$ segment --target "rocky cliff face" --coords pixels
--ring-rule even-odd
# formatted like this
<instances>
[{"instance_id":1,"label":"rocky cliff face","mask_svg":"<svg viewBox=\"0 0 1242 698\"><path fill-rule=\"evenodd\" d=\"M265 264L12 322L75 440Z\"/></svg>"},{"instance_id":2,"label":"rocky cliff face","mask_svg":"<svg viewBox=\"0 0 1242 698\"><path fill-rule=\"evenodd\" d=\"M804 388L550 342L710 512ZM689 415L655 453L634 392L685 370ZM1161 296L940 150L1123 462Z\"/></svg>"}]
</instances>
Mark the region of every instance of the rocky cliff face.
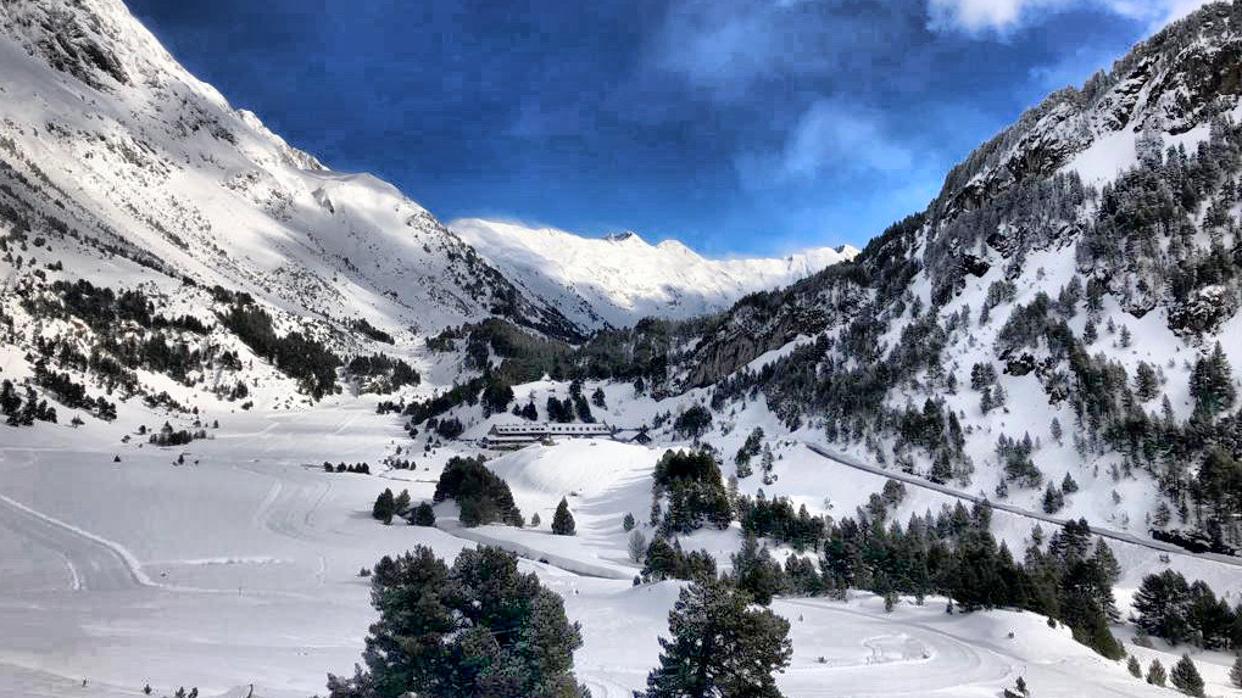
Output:
<instances>
[{"instance_id":1,"label":"rocky cliff face","mask_svg":"<svg viewBox=\"0 0 1242 698\"><path fill-rule=\"evenodd\" d=\"M1210 5L1154 35L1117 62L1109 72L1095 75L1080 89L1070 87L1054 93L1011 126L971 154L949 174L932 210L944 219L978 207L996 195L1029 178L1047 177L1069 163L1073 157L1113 133L1150 131L1181 135L1236 107L1237 98L1242 92L1242 29L1237 8L1227 2Z\"/></svg>"}]
</instances>

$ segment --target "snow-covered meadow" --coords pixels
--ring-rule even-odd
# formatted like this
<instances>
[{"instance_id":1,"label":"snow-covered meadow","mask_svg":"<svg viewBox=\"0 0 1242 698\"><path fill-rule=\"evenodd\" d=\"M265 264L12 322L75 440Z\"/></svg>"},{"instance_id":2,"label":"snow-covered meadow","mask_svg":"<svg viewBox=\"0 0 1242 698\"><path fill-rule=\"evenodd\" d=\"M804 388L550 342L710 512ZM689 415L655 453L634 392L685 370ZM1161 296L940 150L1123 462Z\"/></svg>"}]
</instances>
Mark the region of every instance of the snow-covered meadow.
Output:
<instances>
[{"instance_id":1,"label":"snow-covered meadow","mask_svg":"<svg viewBox=\"0 0 1242 698\"><path fill-rule=\"evenodd\" d=\"M576 653L576 672L597 696L625 696L644 685L680 583L632 586L638 566L628 559L621 519L629 511L642 523L650 503L650 471L668 443L648 447L601 440L566 441L493 457L488 466L507 480L526 517L539 513L541 526L459 528L451 501L437 506L438 529L382 525L370 517L370 505L382 488L408 489L415 502L431 498L440 467L450 454L474 452L468 441L419 453L394 417L375 415L373 398L337 398L320 408L205 414L221 423L210 438L174 450L121 442L141 424L159 424L165 417L138 408L126 410L117 423L7 430L0 454L0 676L0 695L137 695L147 682L159 692L197 685L203 695L244 696L253 682L258 696L307 696L323 691L325 673L350 673L373 615L360 568L421 543L447 558L478 542L499 544L522 555L523 565L565 598L568 615L582 624L585 646ZM772 608L792 622L793 662L779 683L790 696L993 696L1022 674L1039 695L1160 695L1164 692L1130 678L1121 663L1106 661L1033 615L1003 611L947 616L943 600L903 601L888 615L880 599L860 592L845 603L816 599L778 599ZM781 437L772 493L791 496L817 511L847 515L883 485L883 477L834 464ZM1173 565L1236 595L1237 568L1176 556ZM682 544L712 551L724 566L741 539L736 528L693 535ZM1132 587L1142 572L1161 566L1156 551L1113 545L1127 572L1122 586ZM627 385L607 388L616 420L669 408L645 398L626 401ZM553 536L548 527L559 498L567 497L577 522L578 536ZM911 487L898 516L947 504L953 497ZM1200 655L1199 666L1216 692L1224 691L1229 657ZM997 512L999 535L1020 542L1032 522ZM370 462L373 475L323 472L324 462ZM376 465L399 447L416 462L413 470L387 470ZM777 430L761 409L741 418ZM716 435L724 448L750 429L738 427L728 436Z\"/></svg>"}]
</instances>

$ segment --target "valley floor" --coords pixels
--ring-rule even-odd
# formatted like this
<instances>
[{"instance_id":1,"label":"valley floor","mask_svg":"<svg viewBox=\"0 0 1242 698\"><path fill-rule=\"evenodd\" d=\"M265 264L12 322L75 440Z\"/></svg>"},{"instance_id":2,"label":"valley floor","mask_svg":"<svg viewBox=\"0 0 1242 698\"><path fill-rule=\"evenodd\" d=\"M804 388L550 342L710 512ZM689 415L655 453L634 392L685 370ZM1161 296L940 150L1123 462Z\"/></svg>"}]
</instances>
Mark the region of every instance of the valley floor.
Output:
<instances>
[{"instance_id":1,"label":"valley floor","mask_svg":"<svg viewBox=\"0 0 1242 698\"><path fill-rule=\"evenodd\" d=\"M347 399L315 410L206 415L222 424L210 440L194 442L182 450L120 443L136 422L0 430L0 696L135 696L147 682L159 693L197 685L204 696L244 696L251 682L262 697L307 696L324 690L325 672L351 673L373 614L359 569L421 542L447 558L478 541L500 543L529 557L522 564L565 598L568 616L582 623L585 646L576 654L576 673L597 697L626 696L643 686L679 588L676 583L631 586L637 567L627 559L620 518L628 510L645 519L651 468L662 449L586 440L530 449L494 461L526 514L541 513L541 529L457 528L452 504L437 507L441 529L381 525L369 517L371 503L383 487L408 488L415 501L431 498L444 454L416 455L416 470L385 471L376 464L408 441L397 420L375 416L373 401ZM947 615L943 600L929 599L924 607L905 600L889 615L878 598L858 593L847 604L817 599L781 599L772 607L792 622L793 662L779 684L789 696L995 696L1022 674L1037 696L1171 696L1129 677L1121 664L1101 659L1034 615L1004 612ZM553 506L565 494L571 499L580 533L571 539L546 532ZM1228 656L1199 656L1199 664L1213 693L1224 693ZM723 562L737 543L735 530L694 536L691 543L716 552ZM322 472L324 461L369 462L373 476ZM872 493L883 479L852 471L832 480ZM1197 560L1227 580L1237 571ZM913 496L913 507L933 504ZM1145 663L1156 652L1139 649ZM149 427L163 421L148 412Z\"/></svg>"}]
</instances>

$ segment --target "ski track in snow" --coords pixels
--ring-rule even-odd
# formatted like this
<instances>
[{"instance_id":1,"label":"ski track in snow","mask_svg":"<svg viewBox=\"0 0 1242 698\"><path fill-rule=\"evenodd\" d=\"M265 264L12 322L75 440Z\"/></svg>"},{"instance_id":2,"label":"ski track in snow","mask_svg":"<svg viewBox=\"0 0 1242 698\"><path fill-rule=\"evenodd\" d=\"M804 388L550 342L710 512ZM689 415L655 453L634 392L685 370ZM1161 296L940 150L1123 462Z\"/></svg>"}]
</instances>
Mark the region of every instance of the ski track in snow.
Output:
<instances>
[{"instance_id":1,"label":"ski track in snow","mask_svg":"<svg viewBox=\"0 0 1242 698\"><path fill-rule=\"evenodd\" d=\"M105 591L158 586L143 571L139 562L125 547L30 508L0 493L0 524L17 534L44 545L63 556L69 568L74 589Z\"/></svg>"}]
</instances>

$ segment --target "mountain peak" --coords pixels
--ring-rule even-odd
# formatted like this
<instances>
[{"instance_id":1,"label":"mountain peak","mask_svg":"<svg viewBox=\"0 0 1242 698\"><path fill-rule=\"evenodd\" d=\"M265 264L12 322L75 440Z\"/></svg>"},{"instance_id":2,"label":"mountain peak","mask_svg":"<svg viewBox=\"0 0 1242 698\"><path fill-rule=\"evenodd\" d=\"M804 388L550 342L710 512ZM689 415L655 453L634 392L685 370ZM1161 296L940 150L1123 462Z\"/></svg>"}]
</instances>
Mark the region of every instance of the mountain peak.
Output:
<instances>
[{"instance_id":1,"label":"mountain peak","mask_svg":"<svg viewBox=\"0 0 1242 698\"><path fill-rule=\"evenodd\" d=\"M607 234L602 238L608 242L617 243L636 242L641 243L645 243L638 234L632 231L624 231L620 232Z\"/></svg>"},{"instance_id":2,"label":"mountain peak","mask_svg":"<svg viewBox=\"0 0 1242 698\"><path fill-rule=\"evenodd\" d=\"M853 253L822 247L782 258L709 259L675 239L651 245L629 230L592 239L555 229L526 227L518 224L476 219L455 220L449 228L514 281L547 298L561 298L554 304L586 327L628 326L647 316L685 318L722 310L746 294L785 286L817 272L830 265L853 257Z\"/></svg>"}]
</instances>

